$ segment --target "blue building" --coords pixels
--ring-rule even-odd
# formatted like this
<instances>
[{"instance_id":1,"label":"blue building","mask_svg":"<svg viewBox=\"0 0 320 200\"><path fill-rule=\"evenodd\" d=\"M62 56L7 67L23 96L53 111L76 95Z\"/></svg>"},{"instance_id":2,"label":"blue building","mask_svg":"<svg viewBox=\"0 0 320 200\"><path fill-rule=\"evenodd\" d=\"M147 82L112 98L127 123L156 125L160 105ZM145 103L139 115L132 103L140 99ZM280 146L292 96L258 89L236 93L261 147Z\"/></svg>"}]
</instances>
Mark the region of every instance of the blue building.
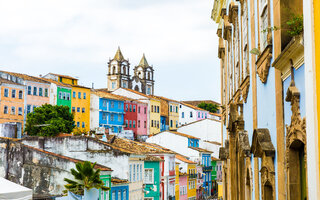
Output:
<instances>
[{"instance_id":1,"label":"blue building","mask_svg":"<svg viewBox=\"0 0 320 200\"><path fill-rule=\"evenodd\" d=\"M128 200L129 198L129 182L126 180L119 179L115 178L112 178L111 181L111 187L110 196L110 200Z\"/></svg>"},{"instance_id":2,"label":"blue building","mask_svg":"<svg viewBox=\"0 0 320 200\"><path fill-rule=\"evenodd\" d=\"M168 125L166 125L166 117L165 116L161 116L160 121L160 132L168 130L169 126L168 128Z\"/></svg>"},{"instance_id":3,"label":"blue building","mask_svg":"<svg viewBox=\"0 0 320 200\"><path fill-rule=\"evenodd\" d=\"M111 133L119 133L123 130L124 122L124 99L123 97L106 92L102 91L97 91L99 92L95 92L92 99L91 105L95 106L91 106L91 110L95 109L95 111L91 111L91 124L93 128L98 128L95 126L102 127L109 129L110 134ZM98 122L99 120L99 124L95 124L97 120ZM97 107L99 108L94 108Z\"/></svg>"}]
</instances>

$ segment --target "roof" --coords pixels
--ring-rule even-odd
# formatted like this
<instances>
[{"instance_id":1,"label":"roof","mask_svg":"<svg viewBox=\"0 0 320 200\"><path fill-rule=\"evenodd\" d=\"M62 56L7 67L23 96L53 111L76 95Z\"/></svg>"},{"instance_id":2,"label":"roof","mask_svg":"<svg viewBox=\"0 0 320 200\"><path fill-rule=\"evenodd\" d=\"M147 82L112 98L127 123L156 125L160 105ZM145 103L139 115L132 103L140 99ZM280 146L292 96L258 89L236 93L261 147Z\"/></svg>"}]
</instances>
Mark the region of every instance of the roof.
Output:
<instances>
[{"instance_id":1,"label":"roof","mask_svg":"<svg viewBox=\"0 0 320 200\"><path fill-rule=\"evenodd\" d=\"M187 173L179 172L179 176L188 176L188 174Z\"/></svg>"},{"instance_id":2,"label":"roof","mask_svg":"<svg viewBox=\"0 0 320 200\"><path fill-rule=\"evenodd\" d=\"M128 151L130 151L135 154L144 155L148 154L161 153L171 153L167 151L159 148L155 148L152 146L148 145L148 143L144 143L131 140L125 138L121 138L114 136L108 135L110 136L107 136L108 141L113 141L110 143L114 146L119 147Z\"/></svg>"},{"instance_id":3,"label":"roof","mask_svg":"<svg viewBox=\"0 0 320 200\"><path fill-rule=\"evenodd\" d=\"M6 79L0 77L0 84L3 83L17 85L23 85Z\"/></svg>"},{"instance_id":4,"label":"roof","mask_svg":"<svg viewBox=\"0 0 320 200\"><path fill-rule=\"evenodd\" d=\"M190 164L196 164L196 162L194 162L190 160L189 161L186 157L179 154L176 154L176 159L177 159L183 162Z\"/></svg>"},{"instance_id":5,"label":"roof","mask_svg":"<svg viewBox=\"0 0 320 200\"><path fill-rule=\"evenodd\" d=\"M217 145L221 145L221 143L220 142L212 141L204 140L204 142L205 142Z\"/></svg>"},{"instance_id":6,"label":"roof","mask_svg":"<svg viewBox=\"0 0 320 200\"><path fill-rule=\"evenodd\" d=\"M103 88L101 89L93 89L92 92L100 97L105 98L119 100L128 101L132 101L143 104L147 104L138 100L134 99L119 95L112 93L107 91L107 90Z\"/></svg>"},{"instance_id":7,"label":"roof","mask_svg":"<svg viewBox=\"0 0 320 200\"><path fill-rule=\"evenodd\" d=\"M143 52L143 56L140 61L139 66L145 67L149 67L149 65L145 57L145 55Z\"/></svg>"},{"instance_id":8,"label":"roof","mask_svg":"<svg viewBox=\"0 0 320 200\"><path fill-rule=\"evenodd\" d=\"M140 92L127 88L121 88L126 90L134 93L145 97L149 99L153 97L152 96L144 94Z\"/></svg>"},{"instance_id":9,"label":"roof","mask_svg":"<svg viewBox=\"0 0 320 200\"><path fill-rule=\"evenodd\" d=\"M164 147L160 145L153 143L140 142L151 147L158 149L163 150L167 153L174 154L178 154L170 149Z\"/></svg>"},{"instance_id":10,"label":"roof","mask_svg":"<svg viewBox=\"0 0 320 200\"><path fill-rule=\"evenodd\" d=\"M38 78L48 82L53 83L59 86L66 87L67 87L71 88L72 86L71 85L56 81L51 79L45 78L41 77L43 78Z\"/></svg>"},{"instance_id":11,"label":"roof","mask_svg":"<svg viewBox=\"0 0 320 200\"><path fill-rule=\"evenodd\" d=\"M163 161L164 161L164 160L158 157L154 156L147 155L149 156L145 156L147 157L143 160L148 161L160 161L158 162Z\"/></svg>"},{"instance_id":12,"label":"roof","mask_svg":"<svg viewBox=\"0 0 320 200\"><path fill-rule=\"evenodd\" d=\"M112 177L111 180L112 184L124 184L129 183L129 181L125 179L121 179L116 177Z\"/></svg>"},{"instance_id":13,"label":"roof","mask_svg":"<svg viewBox=\"0 0 320 200\"><path fill-rule=\"evenodd\" d=\"M50 74L61 77L71 79L77 80L79 79L66 75L57 74L53 73L48 73Z\"/></svg>"},{"instance_id":14,"label":"roof","mask_svg":"<svg viewBox=\"0 0 320 200\"><path fill-rule=\"evenodd\" d=\"M221 160L212 156L211 159L213 161L218 161Z\"/></svg>"},{"instance_id":15,"label":"roof","mask_svg":"<svg viewBox=\"0 0 320 200\"><path fill-rule=\"evenodd\" d=\"M117 51L114 57L114 60L120 61L124 60L124 58L120 49L120 47L118 47Z\"/></svg>"},{"instance_id":16,"label":"roof","mask_svg":"<svg viewBox=\"0 0 320 200\"><path fill-rule=\"evenodd\" d=\"M196 110L207 111L208 113L208 111L193 105L185 103L181 101L180 103L185 106L192 108Z\"/></svg>"},{"instance_id":17,"label":"roof","mask_svg":"<svg viewBox=\"0 0 320 200\"><path fill-rule=\"evenodd\" d=\"M23 144L26 147L30 149L32 149L36 151L51 155L66 160L76 163L80 162L84 162L83 160L79 160L79 159L72 158L58 154L47 151L33 147ZM96 169L100 169L102 171L114 171L112 170L111 169L111 168L103 166L104 165L96 164L94 168Z\"/></svg>"},{"instance_id":18,"label":"roof","mask_svg":"<svg viewBox=\"0 0 320 200\"><path fill-rule=\"evenodd\" d=\"M202 148L196 147L187 147L192 149L200 152L213 153L213 152Z\"/></svg>"},{"instance_id":19,"label":"roof","mask_svg":"<svg viewBox=\"0 0 320 200\"><path fill-rule=\"evenodd\" d=\"M193 105L194 106L198 106L199 104L204 102L205 103L210 103L215 104L220 106L220 103L216 102L212 100L191 100L189 101L182 101L182 102Z\"/></svg>"},{"instance_id":20,"label":"roof","mask_svg":"<svg viewBox=\"0 0 320 200\"><path fill-rule=\"evenodd\" d=\"M173 102L180 103L178 101L161 96L151 95L150 96L154 98L163 100L168 101L172 101Z\"/></svg>"},{"instance_id":21,"label":"roof","mask_svg":"<svg viewBox=\"0 0 320 200\"><path fill-rule=\"evenodd\" d=\"M175 131L165 130L167 131L160 132L153 135L150 135L150 137L157 135L162 133L167 132L178 135L184 137L186 137L190 139L201 139L187 134L186 134Z\"/></svg>"},{"instance_id":22,"label":"roof","mask_svg":"<svg viewBox=\"0 0 320 200\"><path fill-rule=\"evenodd\" d=\"M6 73L10 75L18 77L24 80L43 83L49 84L49 82L41 79L41 78L36 77L25 74L18 73L5 71L0 70L0 72Z\"/></svg>"},{"instance_id":23,"label":"roof","mask_svg":"<svg viewBox=\"0 0 320 200\"><path fill-rule=\"evenodd\" d=\"M186 126L197 123L202 121L207 120L215 121L221 123L221 121L215 119L205 118L206 119L202 119L195 121L185 124L182 125L178 127L178 128Z\"/></svg>"}]
</instances>

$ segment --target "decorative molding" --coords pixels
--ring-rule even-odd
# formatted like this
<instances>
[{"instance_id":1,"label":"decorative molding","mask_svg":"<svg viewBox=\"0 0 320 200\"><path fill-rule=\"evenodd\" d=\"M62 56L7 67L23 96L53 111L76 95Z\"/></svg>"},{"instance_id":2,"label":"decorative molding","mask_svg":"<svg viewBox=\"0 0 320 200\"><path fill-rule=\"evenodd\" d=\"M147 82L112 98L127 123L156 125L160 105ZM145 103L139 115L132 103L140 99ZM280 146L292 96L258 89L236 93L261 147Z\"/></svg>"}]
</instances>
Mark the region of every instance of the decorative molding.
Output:
<instances>
[{"instance_id":1,"label":"decorative molding","mask_svg":"<svg viewBox=\"0 0 320 200\"><path fill-rule=\"evenodd\" d=\"M264 154L263 153L261 167L260 171L261 175L261 194L262 200L274 200L276 196L275 179L275 174L273 158L272 157L268 157ZM270 192L270 190L266 191L265 188L266 187L271 187L272 191L272 196L270 199L270 193L269 195L265 195L266 192ZM266 196L268 196L268 199L265 199Z\"/></svg>"},{"instance_id":2,"label":"decorative molding","mask_svg":"<svg viewBox=\"0 0 320 200\"><path fill-rule=\"evenodd\" d=\"M226 15L224 17L224 24L223 37L225 40L230 41L231 39L231 33L232 29L231 25L228 20L229 17Z\"/></svg>"},{"instance_id":3,"label":"decorative molding","mask_svg":"<svg viewBox=\"0 0 320 200\"><path fill-rule=\"evenodd\" d=\"M264 128L260 129L255 129L253 133L252 142L251 152L253 153L255 157L259 157L262 158L263 156L264 155L270 157L274 157L275 153L275 149L272 143L270 133L268 129Z\"/></svg>"},{"instance_id":4,"label":"decorative molding","mask_svg":"<svg viewBox=\"0 0 320 200\"><path fill-rule=\"evenodd\" d=\"M218 53L218 57L221 59L224 57L225 53L224 40L221 38L219 38L219 42Z\"/></svg>"},{"instance_id":5,"label":"decorative molding","mask_svg":"<svg viewBox=\"0 0 320 200\"><path fill-rule=\"evenodd\" d=\"M229 5L229 16L228 20L231 24L235 24L236 21L238 17L238 5L237 5L233 2L232 1Z\"/></svg>"},{"instance_id":6,"label":"decorative molding","mask_svg":"<svg viewBox=\"0 0 320 200\"><path fill-rule=\"evenodd\" d=\"M247 75L245 79L242 81L241 86L240 84L242 98L245 103L247 102L248 92L249 94L250 82L250 75Z\"/></svg>"},{"instance_id":7,"label":"decorative molding","mask_svg":"<svg viewBox=\"0 0 320 200\"><path fill-rule=\"evenodd\" d=\"M269 71L272 55L272 45L269 44L264 50L260 56L258 58L256 62L257 68L257 72L260 79L262 83L266 83Z\"/></svg>"}]
</instances>

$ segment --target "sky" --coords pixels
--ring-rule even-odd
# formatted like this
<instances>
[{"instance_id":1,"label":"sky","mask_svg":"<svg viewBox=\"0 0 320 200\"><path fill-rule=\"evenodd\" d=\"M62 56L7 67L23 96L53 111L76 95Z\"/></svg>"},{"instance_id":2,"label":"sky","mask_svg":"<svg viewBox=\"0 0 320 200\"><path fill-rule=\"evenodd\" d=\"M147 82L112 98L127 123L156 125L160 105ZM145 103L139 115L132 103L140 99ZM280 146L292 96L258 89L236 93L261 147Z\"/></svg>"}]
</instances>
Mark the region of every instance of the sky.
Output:
<instances>
[{"instance_id":1,"label":"sky","mask_svg":"<svg viewBox=\"0 0 320 200\"><path fill-rule=\"evenodd\" d=\"M44 0L0 0L0 69L37 76L46 74L50 72L60 74L70 75L79 79L79 84L91 87L94 82L94 88L105 88L107 84L107 63L114 55L119 45L125 58L129 59L132 76L134 66L138 65L143 53L145 53L148 63L154 66L155 94L178 100L194 100L209 99L220 102L220 64L217 56L218 44L218 38L216 34L217 26L210 18L214 0Z\"/></svg>"}]
</instances>

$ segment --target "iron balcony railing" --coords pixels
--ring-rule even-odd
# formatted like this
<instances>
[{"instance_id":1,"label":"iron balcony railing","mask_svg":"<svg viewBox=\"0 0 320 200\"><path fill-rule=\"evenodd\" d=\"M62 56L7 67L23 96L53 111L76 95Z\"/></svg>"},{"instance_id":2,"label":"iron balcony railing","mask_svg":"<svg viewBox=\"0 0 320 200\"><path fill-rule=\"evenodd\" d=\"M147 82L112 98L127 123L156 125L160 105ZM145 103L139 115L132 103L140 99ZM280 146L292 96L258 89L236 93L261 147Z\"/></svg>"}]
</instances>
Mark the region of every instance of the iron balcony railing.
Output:
<instances>
[{"instance_id":1,"label":"iron balcony railing","mask_svg":"<svg viewBox=\"0 0 320 200\"><path fill-rule=\"evenodd\" d=\"M197 174L189 174L189 178L192 179L193 179L197 178Z\"/></svg>"},{"instance_id":2,"label":"iron balcony railing","mask_svg":"<svg viewBox=\"0 0 320 200\"><path fill-rule=\"evenodd\" d=\"M204 166L202 167L203 171L212 171L213 167L211 166Z\"/></svg>"}]
</instances>

